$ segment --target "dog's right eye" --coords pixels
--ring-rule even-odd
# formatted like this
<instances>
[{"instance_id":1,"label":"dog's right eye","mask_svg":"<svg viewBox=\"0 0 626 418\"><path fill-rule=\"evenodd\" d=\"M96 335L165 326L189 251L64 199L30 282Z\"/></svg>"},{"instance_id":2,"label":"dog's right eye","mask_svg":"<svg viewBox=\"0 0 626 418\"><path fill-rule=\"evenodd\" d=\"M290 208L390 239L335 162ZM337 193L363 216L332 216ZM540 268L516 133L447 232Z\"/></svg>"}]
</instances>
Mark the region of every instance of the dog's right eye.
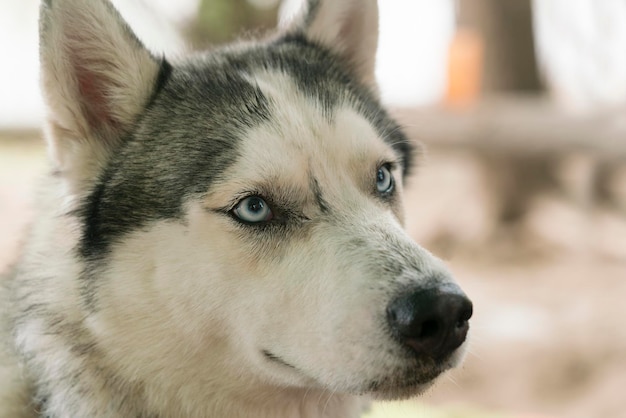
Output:
<instances>
[{"instance_id":1,"label":"dog's right eye","mask_svg":"<svg viewBox=\"0 0 626 418\"><path fill-rule=\"evenodd\" d=\"M378 192L383 195L388 195L393 191L394 185L394 180L390 168L388 164L387 164L380 167L377 172L376 179L376 184Z\"/></svg>"},{"instance_id":2,"label":"dog's right eye","mask_svg":"<svg viewBox=\"0 0 626 418\"><path fill-rule=\"evenodd\" d=\"M234 216L245 223L254 224L270 221L273 217L273 213L268 203L262 198L258 196L249 196L238 202L231 212Z\"/></svg>"}]
</instances>

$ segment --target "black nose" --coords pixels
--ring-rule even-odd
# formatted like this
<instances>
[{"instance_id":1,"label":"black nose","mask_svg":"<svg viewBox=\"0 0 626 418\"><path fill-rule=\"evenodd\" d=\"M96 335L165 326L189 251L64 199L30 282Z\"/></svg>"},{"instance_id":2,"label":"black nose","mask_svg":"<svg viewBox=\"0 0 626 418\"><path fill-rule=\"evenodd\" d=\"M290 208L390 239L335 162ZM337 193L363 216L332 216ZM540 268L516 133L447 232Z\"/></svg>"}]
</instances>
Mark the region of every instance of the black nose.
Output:
<instances>
[{"instance_id":1,"label":"black nose","mask_svg":"<svg viewBox=\"0 0 626 418\"><path fill-rule=\"evenodd\" d=\"M426 355L438 360L444 358L451 353L465 341L469 327L468 321L472 315L473 311L472 303L456 286L448 285L440 288L422 289L400 295L387 306L387 319L392 330L397 337L409 346L419 355Z\"/></svg>"}]
</instances>

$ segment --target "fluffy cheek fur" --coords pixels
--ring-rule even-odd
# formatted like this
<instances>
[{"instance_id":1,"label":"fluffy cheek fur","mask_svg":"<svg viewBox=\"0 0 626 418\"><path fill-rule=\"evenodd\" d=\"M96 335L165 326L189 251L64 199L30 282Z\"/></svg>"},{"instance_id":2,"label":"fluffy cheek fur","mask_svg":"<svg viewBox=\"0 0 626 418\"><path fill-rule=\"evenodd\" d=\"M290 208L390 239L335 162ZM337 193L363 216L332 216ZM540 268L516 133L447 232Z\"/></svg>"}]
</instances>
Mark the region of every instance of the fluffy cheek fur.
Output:
<instances>
[{"instance_id":1,"label":"fluffy cheek fur","mask_svg":"<svg viewBox=\"0 0 626 418\"><path fill-rule=\"evenodd\" d=\"M124 373L170 373L173 365L183 371L180 379L190 381L188 374L191 369L201 374L203 365L207 376L215 376L221 350L234 353L233 362L241 361L241 350L234 350L230 345L241 346L241 342L232 340L235 334L230 328L241 314L238 304L240 299L246 297L242 283L253 281L237 243L224 227L225 219L208 213L198 205L190 209L186 221L159 222L144 230L129 234L112 254L99 291L98 310L91 319L90 326L110 354L119 362Z\"/></svg>"},{"instance_id":2,"label":"fluffy cheek fur","mask_svg":"<svg viewBox=\"0 0 626 418\"><path fill-rule=\"evenodd\" d=\"M410 369L415 375L424 372L417 363L413 363L399 345L391 338L386 323L386 306L399 289L426 283L429 277L443 272L434 258L411 242L391 213L387 212L362 217L371 221L356 223L346 219L319 223L313 230L307 242L295 242L288 250L287 263L280 263L271 273L269 279L273 285L272 293L263 293L257 289L267 312L261 315L264 320L257 331L257 345L291 365L296 370L274 368L272 372L278 379L299 376L304 376L331 390L356 393L368 391L373 382L389 379L403 380L402 375Z\"/></svg>"},{"instance_id":3,"label":"fluffy cheek fur","mask_svg":"<svg viewBox=\"0 0 626 418\"><path fill-rule=\"evenodd\" d=\"M385 330L385 307L399 287L420 282L431 275L438 264L429 254L410 242L391 213L380 214L369 224L354 224L349 221L319 223L311 227L305 239L266 243L260 254L253 235L237 233L238 229L226 216L209 213L198 203L190 205L185 222L159 222L147 231L131 234L113 255L99 298L101 309L90 321L91 327L122 372L131 376L148 374L152 380L181 386L190 381L189 370L199 375L191 381L211 383L211 379L237 378L238 370L246 369L246 383L261 382L356 392L366 391L370 383L388 377L389 371L399 371L405 367L407 358ZM268 359L263 352L269 352L290 366ZM411 269L393 271L394 263ZM186 371L177 377L177 369Z\"/></svg>"}]
</instances>

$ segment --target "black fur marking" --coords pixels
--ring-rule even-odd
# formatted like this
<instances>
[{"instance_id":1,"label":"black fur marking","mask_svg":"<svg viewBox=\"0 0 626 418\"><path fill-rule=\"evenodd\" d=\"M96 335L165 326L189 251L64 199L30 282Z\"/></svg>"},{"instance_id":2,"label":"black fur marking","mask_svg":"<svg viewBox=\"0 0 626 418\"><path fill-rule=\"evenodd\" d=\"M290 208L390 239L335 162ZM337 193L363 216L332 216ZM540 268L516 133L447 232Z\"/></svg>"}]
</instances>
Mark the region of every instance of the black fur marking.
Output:
<instances>
[{"instance_id":1,"label":"black fur marking","mask_svg":"<svg viewBox=\"0 0 626 418\"><path fill-rule=\"evenodd\" d=\"M327 201L323 198L321 189L318 180L310 174L309 175L310 183L310 187L314 195L316 202L322 213L328 213L330 210L330 206Z\"/></svg>"},{"instance_id":2,"label":"black fur marking","mask_svg":"<svg viewBox=\"0 0 626 418\"><path fill-rule=\"evenodd\" d=\"M158 74L154 84L153 92L148 102L147 108L150 107L155 99L163 88L169 79L172 73L173 69L172 65L169 63L165 57L161 57L160 61L160 65Z\"/></svg>"},{"instance_id":3,"label":"black fur marking","mask_svg":"<svg viewBox=\"0 0 626 418\"><path fill-rule=\"evenodd\" d=\"M163 219L181 219L183 202L190 196L202 196L213 182L236 157L239 139L245 131L269 119L268 102L260 90L235 73L219 67L192 64L182 68L171 68L167 82L161 88L137 123L135 132L131 133L111 160L82 206L80 213L84 223L80 254L90 260L96 260L106 254L112 243L128 232L142 228L152 221Z\"/></svg>"}]
</instances>

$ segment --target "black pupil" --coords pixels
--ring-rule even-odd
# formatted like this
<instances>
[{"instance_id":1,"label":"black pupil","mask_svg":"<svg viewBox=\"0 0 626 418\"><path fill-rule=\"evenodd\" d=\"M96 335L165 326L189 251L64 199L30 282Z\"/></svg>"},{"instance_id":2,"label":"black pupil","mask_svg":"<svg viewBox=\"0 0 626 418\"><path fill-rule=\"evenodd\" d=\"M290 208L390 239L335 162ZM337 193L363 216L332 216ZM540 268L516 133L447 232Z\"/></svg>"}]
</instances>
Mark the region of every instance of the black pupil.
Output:
<instances>
[{"instance_id":1,"label":"black pupil","mask_svg":"<svg viewBox=\"0 0 626 418\"><path fill-rule=\"evenodd\" d=\"M248 203L248 209L250 212L257 213L263 210L264 206L264 201L259 198L251 198Z\"/></svg>"}]
</instances>

